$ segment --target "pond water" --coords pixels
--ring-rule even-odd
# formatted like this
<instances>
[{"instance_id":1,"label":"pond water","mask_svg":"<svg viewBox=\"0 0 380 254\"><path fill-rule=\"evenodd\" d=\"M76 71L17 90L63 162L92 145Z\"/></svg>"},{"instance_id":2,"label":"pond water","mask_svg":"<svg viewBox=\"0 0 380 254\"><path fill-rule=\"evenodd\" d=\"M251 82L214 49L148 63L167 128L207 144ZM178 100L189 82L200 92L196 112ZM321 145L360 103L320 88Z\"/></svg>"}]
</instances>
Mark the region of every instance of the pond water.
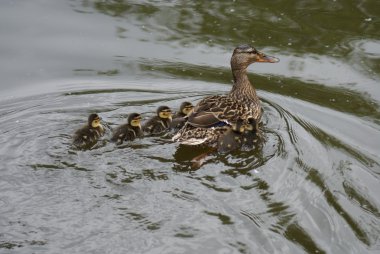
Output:
<instances>
[{"instance_id":1,"label":"pond water","mask_svg":"<svg viewBox=\"0 0 380 254\"><path fill-rule=\"evenodd\" d=\"M53 1L18 1L6 0L0 2L0 71L2 79L0 86L0 253L335 253L380 253L380 247L380 58L380 0L348 1L177 1L101 1L81 0ZM139 112L148 119L159 105L165 104L176 110L184 100L196 102L207 95L222 94L230 91L232 78L228 62L235 46L249 42L259 50L282 59L278 64L252 64L248 70L250 79L260 96L263 109L263 140L252 151L236 151L226 155L210 154L199 168L194 166L190 159L202 152L202 148L190 149L171 142L171 134L146 138L119 146L109 143L104 139L97 148L87 151L75 151L70 146L72 133L84 123L90 113L96 112L112 127L125 122L128 113Z\"/></svg>"}]
</instances>

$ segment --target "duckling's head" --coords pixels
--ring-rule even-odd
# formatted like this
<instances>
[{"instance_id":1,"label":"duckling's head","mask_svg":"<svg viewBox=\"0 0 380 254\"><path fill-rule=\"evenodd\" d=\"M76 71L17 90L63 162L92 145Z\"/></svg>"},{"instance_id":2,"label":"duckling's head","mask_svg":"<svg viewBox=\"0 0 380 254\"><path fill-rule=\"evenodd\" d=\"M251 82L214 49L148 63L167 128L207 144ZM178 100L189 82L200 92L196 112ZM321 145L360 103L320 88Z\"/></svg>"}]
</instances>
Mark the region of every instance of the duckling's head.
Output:
<instances>
[{"instance_id":1,"label":"duckling's head","mask_svg":"<svg viewBox=\"0 0 380 254\"><path fill-rule=\"evenodd\" d=\"M186 101L182 103L180 107L180 110L183 114L188 115L189 115L194 107L192 104L193 103L187 102Z\"/></svg>"},{"instance_id":2,"label":"duckling's head","mask_svg":"<svg viewBox=\"0 0 380 254\"><path fill-rule=\"evenodd\" d=\"M88 125L93 128L96 128L101 127L101 118L96 114L91 114L88 118Z\"/></svg>"},{"instance_id":3,"label":"duckling's head","mask_svg":"<svg viewBox=\"0 0 380 254\"><path fill-rule=\"evenodd\" d=\"M251 131L252 131L256 129L257 123L255 119L253 118L249 118L248 120L248 124L246 124L244 128L246 129L244 130Z\"/></svg>"},{"instance_id":4,"label":"duckling's head","mask_svg":"<svg viewBox=\"0 0 380 254\"><path fill-rule=\"evenodd\" d=\"M243 123L245 122L240 118L239 118L236 123L232 123L231 126L231 127L233 131L239 133L243 133L245 129L245 125Z\"/></svg>"},{"instance_id":5,"label":"duckling's head","mask_svg":"<svg viewBox=\"0 0 380 254\"><path fill-rule=\"evenodd\" d=\"M171 109L167 106L161 106L160 107L159 106L157 110L157 114L160 118L167 119L171 119L172 117L172 113Z\"/></svg>"},{"instance_id":6,"label":"duckling's head","mask_svg":"<svg viewBox=\"0 0 380 254\"><path fill-rule=\"evenodd\" d=\"M128 116L128 124L134 127L140 127L141 129L141 115L137 113L133 113Z\"/></svg>"},{"instance_id":7,"label":"duckling's head","mask_svg":"<svg viewBox=\"0 0 380 254\"><path fill-rule=\"evenodd\" d=\"M233 70L244 69L248 67L251 63L258 62L276 63L279 62L279 59L271 56L268 56L261 52L256 50L254 47L244 44L246 45L241 45L236 48L235 49L231 58L231 66Z\"/></svg>"}]
</instances>

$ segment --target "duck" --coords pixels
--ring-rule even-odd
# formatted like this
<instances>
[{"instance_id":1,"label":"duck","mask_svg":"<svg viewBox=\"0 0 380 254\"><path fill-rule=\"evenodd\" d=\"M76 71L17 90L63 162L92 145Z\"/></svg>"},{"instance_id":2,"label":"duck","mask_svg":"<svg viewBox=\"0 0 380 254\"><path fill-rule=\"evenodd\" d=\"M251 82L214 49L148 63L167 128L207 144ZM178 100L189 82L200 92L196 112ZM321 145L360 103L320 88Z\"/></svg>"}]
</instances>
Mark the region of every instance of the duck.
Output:
<instances>
[{"instance_id":1,"label":"duck","mask_svg":"<svg viewBox=\"0 0 380 254\"><path fill-rule=\"evenodd\" d=\"M84 149L91 148L96 144L99 139L99 138L103 136L105 132L104 128L101 123L101 119L98 115L94 113L89 115L87 125L84 126L76 131L73 136L73 145L78 148L80 149Z\"/></svg>"},{"instance_id":2,"label":"duck","mask_svg":"<svg viewBox=\"0 0 380 254\"><path fill-rule=\"evenodd\" d=\"M244 129L242 133L242 146L248 148L252 148L254 147L256 142L258 139L258 135L259 131L257 122L255 119L251 118L249 118L247 123L244 125Z\"/></svg>"},{"instance_id":3,"label":"duck","mask_svg":"<svg viewBox=\"0 0 380 254\"><path fill-rule=\"evenodd\" d=\"M187 120L188 115L191 113L194 107L192 103L187 101L181 103L179 110L177 113L173 115L173 118L171 124L171 128L178 129L182 128L186 122Z\"/></svg>"},{"instance_id":4,"label":"duck","mask_svg":"<svg viewBox=\"0 0 380 254\"><path fill-rule=\"evenodd\" d=\"M159 106L156 111L156 115L145 122L142 128L144 132L148 133L149 134L160 134L170 129L172 120L172 110L167 106Z\"/></svg>"},{"instance_id":5,"label":"duck","mask_svg":"<svg viewBox=\"0 0 380 254\"><path fill-rule=\"evenodd\" d=\"M172 140L181 144L188 145L198 145L202 144L209 145L217 142L219 136L231 128L232 124L236 124L238 119L242 119L243 125L248 123L248 119L254 119L256 123L260 122L262 111L259 98L254 87L251 84L247 75L247 69L250 64L255 63L275 63L280 62L278 58L264 54L250 45L244 44L235 48L230 61L233 79L233 86L229 93L222 95L214 95L203 98L194 108L188 117L186 124L173 136Z\"/></svg>"},{"instance_id":6,"label":"duck","mask_svg":"<svg viewBox=\"0 0 380 254\"><path fill-rule=\"evenodd\" d=\"M119 126L113 131L113 135L112 136L111 141L117 143L117 144L121 144L125 141L132 141L143 136L143 133L141 125L141 115L138 113L132 113L128 116L127 121L128 122L124 124Z\"/></svg>"},{"instance_id":7,"label":"duck","mask_svg":"<svg viewBox=\"0 0 380 254\"><path fill-rule=\"evenodd\" d=\"M232 123L230 127L224 132L220 135L216 144L216 148L219 153L227 153L240 148L243 144L243 140L245 141L249 140L245 137L245 133L246 125L245 126L242 119L238 119L236 123Z\"/></svg>"}]
</instances>

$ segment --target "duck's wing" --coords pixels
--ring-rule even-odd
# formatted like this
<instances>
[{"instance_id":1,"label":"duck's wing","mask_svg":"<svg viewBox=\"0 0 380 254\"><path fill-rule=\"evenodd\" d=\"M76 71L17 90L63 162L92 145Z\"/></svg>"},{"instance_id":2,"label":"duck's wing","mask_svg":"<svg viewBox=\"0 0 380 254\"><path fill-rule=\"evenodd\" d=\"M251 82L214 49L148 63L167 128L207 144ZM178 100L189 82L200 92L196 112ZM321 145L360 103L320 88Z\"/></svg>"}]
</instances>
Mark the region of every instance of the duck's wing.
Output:
<instances>
[{"instance_id":1,"label":"duck's wing","mask_svg":"<svg viewBox=\"0 0 380 254\"><path fill-rule=\"evenodd\" d=\"M238 116L239 116L239 112L244 112L244 107L229 97L227 96L209 96L200 101L196 106L191 114L188 119L189 124L195 127L206 128L214 127L218 126L222 126L236 121Z\"/></svg>"},{"instance_id":2,"label":"duck's wing","mask_svg":"<svg viewBox=\"0 0 380 254\"><path fill-rule=\"evenodd\" d=\"M208 128L203 128L195 127L191 125L187 122L184 127L176 134L173 136L172 140L187 145L198 145L203 144L214 145L216 142L219 136L227 130L227 126Z\"/></svg>"}]
</instances>

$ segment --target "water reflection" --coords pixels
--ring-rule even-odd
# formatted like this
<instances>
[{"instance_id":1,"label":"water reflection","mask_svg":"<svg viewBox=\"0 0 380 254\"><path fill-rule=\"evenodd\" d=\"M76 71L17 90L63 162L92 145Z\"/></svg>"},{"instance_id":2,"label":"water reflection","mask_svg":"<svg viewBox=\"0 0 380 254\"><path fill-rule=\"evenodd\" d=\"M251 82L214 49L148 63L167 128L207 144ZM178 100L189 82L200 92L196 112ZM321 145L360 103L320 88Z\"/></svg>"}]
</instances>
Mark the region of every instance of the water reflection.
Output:
<instances>
[{"instance_id":1,"label":"water reflection","mask_svg":"<svg viewBox=\"0 0 380 254\"><path fill-rule=\"evenodd\" d=\"M376 38L378 32L376 28L377 21L369 18L378 16L374 9L376 5L375 1L363 1L356 5L346 2L331 1L322 3L310 3L310 1L298 1L293 3L277 1L269 3L265 1L243 1L217 2L199 1L195 3L188 3L183 1L164 4L160 2L150 1L139 2L131 1L96 1L91 7L104 14L128 20L132 17L136 17L136 21L143 21L145 30L152 32L160 32L164 31L168 34L162 41L180 40L183 44L192 43L203 43L223 45L235 45L243 41L252 40L259 45L272 46L290 46L300 52L315 52L322 53L331 52L333 47L345 41L347 37L361 37L363 33L368 37ZM88 1L83 1L82 6L88 8ZM349 17L351 22L344 22ZM314 35L308 37L305 33ZM349 35L345 31L350 31Z\"/></svg>"}]
</instances>

